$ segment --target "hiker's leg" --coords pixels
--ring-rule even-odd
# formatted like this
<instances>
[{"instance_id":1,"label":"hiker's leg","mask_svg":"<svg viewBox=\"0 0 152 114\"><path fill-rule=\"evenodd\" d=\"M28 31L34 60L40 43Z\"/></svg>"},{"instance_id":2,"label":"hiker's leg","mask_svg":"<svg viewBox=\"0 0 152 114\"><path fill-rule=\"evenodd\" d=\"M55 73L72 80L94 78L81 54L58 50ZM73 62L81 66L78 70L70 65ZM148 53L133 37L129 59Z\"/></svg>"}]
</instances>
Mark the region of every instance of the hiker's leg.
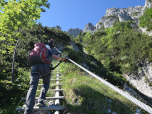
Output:
<instances>
[{"instance_id":1,"label":"hiker's leg","mask_svg":"<svg viewBox=\"0 0 152 114\"><path fill-rule=\"evenodd\" d=\"M33 111L33 108L35 104L35 96L38 84L38 82L40 77L37 73L37 75L33 74L35 75L31 75L30 86L30 87L27 94L26 99L26 106L25 110L28 110Z\"/></svg>"},{"instance_id":2,"label":"hiker's leg","mask_svg":"<svg viewBox=\"0 0 152 114\"><path fill-rule=\"evenodd\" d=\"M48 91L50 83L50 74L47 76L42 76L43 82L43 89L42 87L41 92L39 96L38 102L43 102L45 100L47 91Z\"/></svg>"}]
</instances>

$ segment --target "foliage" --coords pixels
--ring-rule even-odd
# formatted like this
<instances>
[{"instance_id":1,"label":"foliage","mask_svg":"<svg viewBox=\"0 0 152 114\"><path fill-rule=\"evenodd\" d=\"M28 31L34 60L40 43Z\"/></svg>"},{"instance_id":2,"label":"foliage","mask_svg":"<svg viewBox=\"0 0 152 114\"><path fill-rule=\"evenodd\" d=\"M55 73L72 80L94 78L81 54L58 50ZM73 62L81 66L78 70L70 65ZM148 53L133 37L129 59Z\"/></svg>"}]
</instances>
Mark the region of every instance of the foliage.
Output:
<instances>
[{"instance_id":1,"label":"foliage","mask_svg":"<svg viewBox=\"0 0 152 114\"><path fill-rule=\"evenodd\" d=\"M14 43L16 42L16 38L23 38L23 36L18 30L19 28L23 28L28 29L28 27L33 27L31 26L37 23L34 21L32 21L40 18L40 13L44 11L44 9L40 8L40 7L44 6L48 8L50 6L47 0L27 0L21 0L18 2L15 0L10 0L6 3L5 4L5 0L1 0L0 5L0 19L1 17L0 26L0 30L1 34L0 39L2 41L7 41L11 42L12 45L7 46L6 44L3 44L3 50L0 49L0 53L5 53L7 49L7 51L12 51L14 48Z\"/></svg>"},{"instance_id":2,"label":"foliage","mask_svg":"<svg viewBox=\"0 0 152 114\"><path fill-rule=\"evenodd\" d=\"M111 110L121 114L122 113L126 113L126 114L130 113L134 113L137 107L139 106L137 106L119 94L115 92L105 85L98 80L94 78L89 76L86 72L80 70L80 68L72 64L68 63L63 63L59 66L60 68L60 72L61 72L63 77L62 81L63 85L62 87L64 90L65 101L64 99L63 101L63 105L67 108L66 112L69 113L83 113L92 114L100 112L98 113L103 113L103 114L107 113L107 109L109 109L110 107ZM142 113L146 114L147 113L143 110L142 109Z\"/></svg>"},{"instance_id":3,"label":"foliage","mask_svg":"<svg viewBox=\"0 0 152 114\"><path fill-rule=\"evenodd\" d=\"M44 31L44 27L39 24L32 28L29 28L29 30L23 29L19 29L19 32L24 35L25 38L26 36L26 40L22 39L19 41L16 55L15 68L15 76L14 78L16 79L18 75L17 68L22 67L24 67L28 69L30 68L30 64L28 62L28 56L30 51L34 46L35 43L42 42L46 44L47 44L48 40L50 40L50 37L54 38L55 42L55 46L58 42L63 42L65 46L70 40L70 36L68 36L65 32L54 29L52 29L48 27L47 28L45 33L42 31ZM11 71L12 57L12 53L8 53L6 54L0 54L0 70L1 74L4 74L1 77L1 79L10 79ZM0 43L0 49L4 49L3 44L7 44L8 46L14 44L8 41L3 41L1 42ZM41 26L41 29L38 28Z\"/></svg>"},{"instance_id":4,"label":"foliage","mask_svg":"<svg viewBox=\"0 0 152 114\"><path fill-rule=\"evenodd\" d=\"M149 58L149 61L151 61L152 59L151 60L152 55L150 49L151 51L152 42L151 37L141 34L137 32L131 28L130 24L134 22L130 21L127 21L129 22L117 22L119 23L114 26L109 28L107 28L103 31L98 31L93 34L87 33L84 37L80 36L83 40L85 42L81 43L85 47L85 51L87 51L87 53L93 56L104 65L104 67L111 71L115 71L118 73L129 73L134 72L136 71L138 66L137 66L140 61L144 61L146 59L144 58Z\"/></svg>"},{"instance_id":5,"label":"foliage","mask_svg":"<svg viewBox=\"0 0 152 114\"><path fill-rule=\"evenodd\" d=\"M147 31L151 31L152 29L152 20L151 22L152 16L152 8L148 9L149 8L145 9L144 14L139 18L140 22L139 26L140 25L142 27L146 27L147 29Z\"/></svg>"},{"instance_id":6,"label":"foliage","mask_svg":"<svg viewBox=\"0 0 152 114\"><path fill-rule=\"evenodd\" d=\"M137 16L140 12L132 12L133 17L134 16Z\"/></svg>"},{"instance_id":7,"label":"foliage","mask_svg":"<svg viewBox=\"0 0 152 114\"><path fill-rule=\"evenodd\" d=\"M151 3L152 3L152 0L146 0Z\"/></svg>"},{"instance_id":8,"label":"foliage","mask_svg":"<svg viewBox=\"0 0 152 114\"><path fill-rule=\"evenodd\" d=\"M0 103L0 107L1 111L0 113L5 114L16 114L17 112L15 110L16 107L23 105L23 102L20 101L21 97L26 96L27 89L29 88L29 82L30 71L26 71L26 69L19 68L18 70L19 74L18 72L18 77L15 82L15 84L6 80L1 80L0 83L0 98L1 96ZM17 85L20 84L20 86Z\"/></svg>"},{"instance_id":9,"label":"foliage","mask_svg":"<svg viewBox=\"0 0 152 114\"><path fill-rule=\"evenodd\" d=\"M65 32L54 29L52 29L48 27L46 27L48 31L46 32L44 32L44 28L40 22L39 24L34 26L31 29L29 26L29 30L27 30L24 28L19 29L19 32L24 35L25 38L26 36L26 40L22 39L19 42L16 55L15 68L14 80L15 86L11 84L0 84L0 88L3 90L0 90L0 91L4 93L1 97L1 98L5 100L1 101L0 101L1 107L0 105L2 113L6 113L13 114L18 113L14 111L15 107L21 106L23 104L20 102L20 98L24 96L26 96L26 92L29 88L29 84L30 68L31 65L29 64L28 59L29 52L33 49L35 43L40 42L47 44L48 40L50 40L50 36L54 38L55 42L54 41L55 45L61 42L65 43L64 45L68 44L70 40L70 36L65 33ZM11 77L11 71L12 53L7 53L3 54L0 54L0 79L2 82L2 83L6 81L10 81ZM14 44L8 41L3 41L1 42L0 43L0 49L1 49L5 48L3 46L4 43L8 45L8 46ZM11 101L9 105L9 106L5 104L9 101ZM19 87L16 85L20 84L21 86ZM8 87L12 89L8 90ZM2 104L1 103L5 102L6 103ZM4 95L8 94L7 95L7 96ZM14 98L14 100L11 99ZM41 26L41 30L40 28Z\"/></svg>"}]
</instances>

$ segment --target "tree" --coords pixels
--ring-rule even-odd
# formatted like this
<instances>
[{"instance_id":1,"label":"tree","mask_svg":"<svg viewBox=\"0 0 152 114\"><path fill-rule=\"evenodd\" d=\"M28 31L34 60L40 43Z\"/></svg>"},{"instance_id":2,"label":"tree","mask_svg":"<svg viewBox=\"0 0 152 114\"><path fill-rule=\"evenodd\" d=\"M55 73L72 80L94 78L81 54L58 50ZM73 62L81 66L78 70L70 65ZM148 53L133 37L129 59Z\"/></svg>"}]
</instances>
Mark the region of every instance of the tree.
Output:
<instances>
[{"instance_id":1,"label":"tree","mask_svg":"<svg viewBox=\"0 0 152 114\"><path fill-rule=\"evenodd\" d=\"M20 28L23 28L28 30L28 28L33 26L37 22L33 21L40 18L40 13L46 11L42 8L41 7L43 6L49 9L50 5L48 2L48 0L18 0L18 3L17 0L10 0L7 2L4 1L6 0L1 0L0 3L0 31L1 35L0 37L0 41L4 41L11 42L11 45L3 44L4 49L0 49L0 53L4 54L9 52L13 52L14 51L12 67L12 82L13 80L13 74L14 68L15 54L17 46L19 39L23 39L24 38L20 32L19 31ZM15 45L15 41L16 43L17 41L16 46ZM14 50L15 47L15 51Z\"/></svg>"}]
</instances>

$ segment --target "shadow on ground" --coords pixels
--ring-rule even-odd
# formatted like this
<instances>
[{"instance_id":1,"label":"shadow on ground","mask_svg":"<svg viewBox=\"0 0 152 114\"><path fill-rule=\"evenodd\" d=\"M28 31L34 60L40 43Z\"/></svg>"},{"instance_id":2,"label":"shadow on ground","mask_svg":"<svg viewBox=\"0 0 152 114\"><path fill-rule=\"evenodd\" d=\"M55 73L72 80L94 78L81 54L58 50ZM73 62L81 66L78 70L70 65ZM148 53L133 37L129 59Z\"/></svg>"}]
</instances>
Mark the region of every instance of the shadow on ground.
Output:
<instances>
[{"instance_id":1,"label":"shadow on ground","mask_svg":"<svg viewBox=\"0 0 152 114\"><path fill-rule=\"evenodd\" d=\"M133 114L133 109L132 111L131 106L129 107L125 104L117 99L118 98L112 99L110 97L106 96L98 91L101 91L99 90L93 89L85 85L81 85L74 89L73 90L73 94L72 91L70 96L68 93L65 93L65 98L67 99L71 99L71 101L64 100L63 103L65 106L66 107L64 112L60 112L63 114L108 114L108 109L112 110L110 111L114 111L118 114Z\"/></svg>"}]
</instances>

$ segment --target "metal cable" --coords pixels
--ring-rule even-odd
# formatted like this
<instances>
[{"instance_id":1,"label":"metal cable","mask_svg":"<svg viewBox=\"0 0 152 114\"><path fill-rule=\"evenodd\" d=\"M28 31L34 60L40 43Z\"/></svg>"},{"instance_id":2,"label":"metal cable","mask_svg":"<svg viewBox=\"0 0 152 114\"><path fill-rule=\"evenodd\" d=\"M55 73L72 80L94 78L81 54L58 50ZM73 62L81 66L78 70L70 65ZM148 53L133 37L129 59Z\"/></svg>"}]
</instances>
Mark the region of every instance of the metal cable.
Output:
<instances>
[{"instance_id":1,"label":"metal cable","mask_svg":"<svg viewBox=\"0 0 152 114\"><path fill-rule=\"evenodd\" d=\"M109 91L107 91L100 86L95 80L93 80L96 84L97 85L103 90L107 93L109 94L109 97L110 95L112 99L113 97L107 92ZM91 80L93 79L88 78Z\"/></svg>"},{"instance_id":2,"label":"metal cable","mask_svg":"<svg viewBox=\"0 0 152 114\"><path fill-rule=\"evenodd\" d=\"M86 69L72 60L71 59L66 57L68 60L76 65L91 75L105 84L120 94L131 101L132 102L139 106L139 107L143 109L151 114L152 114L152 108L151 107L147 105L135 98L130 95L131 94L126 93L120 89L116 87L110 83L101 78L90 71Z\"/></svg>"},{"instance_id":3,"label":"metal cable","mask_svg":"<svg viewBox=\"0 0 152 114\"><path fill-rule=\"evenodd\" d=\"M80 68L82 69L91 75L105 84L120 94L129 100L137 105L141 108L150 113L151 114L152 114L152 108L144 103L135 98L130 95L131 94L126 93L120 89L116 87L110 83L106 81L100 77L90 71L78 64L72 60L64 55L64 57L66 57L66 59L67 59L71 62L76 65Z\"/></svg>"}]
</instances>

